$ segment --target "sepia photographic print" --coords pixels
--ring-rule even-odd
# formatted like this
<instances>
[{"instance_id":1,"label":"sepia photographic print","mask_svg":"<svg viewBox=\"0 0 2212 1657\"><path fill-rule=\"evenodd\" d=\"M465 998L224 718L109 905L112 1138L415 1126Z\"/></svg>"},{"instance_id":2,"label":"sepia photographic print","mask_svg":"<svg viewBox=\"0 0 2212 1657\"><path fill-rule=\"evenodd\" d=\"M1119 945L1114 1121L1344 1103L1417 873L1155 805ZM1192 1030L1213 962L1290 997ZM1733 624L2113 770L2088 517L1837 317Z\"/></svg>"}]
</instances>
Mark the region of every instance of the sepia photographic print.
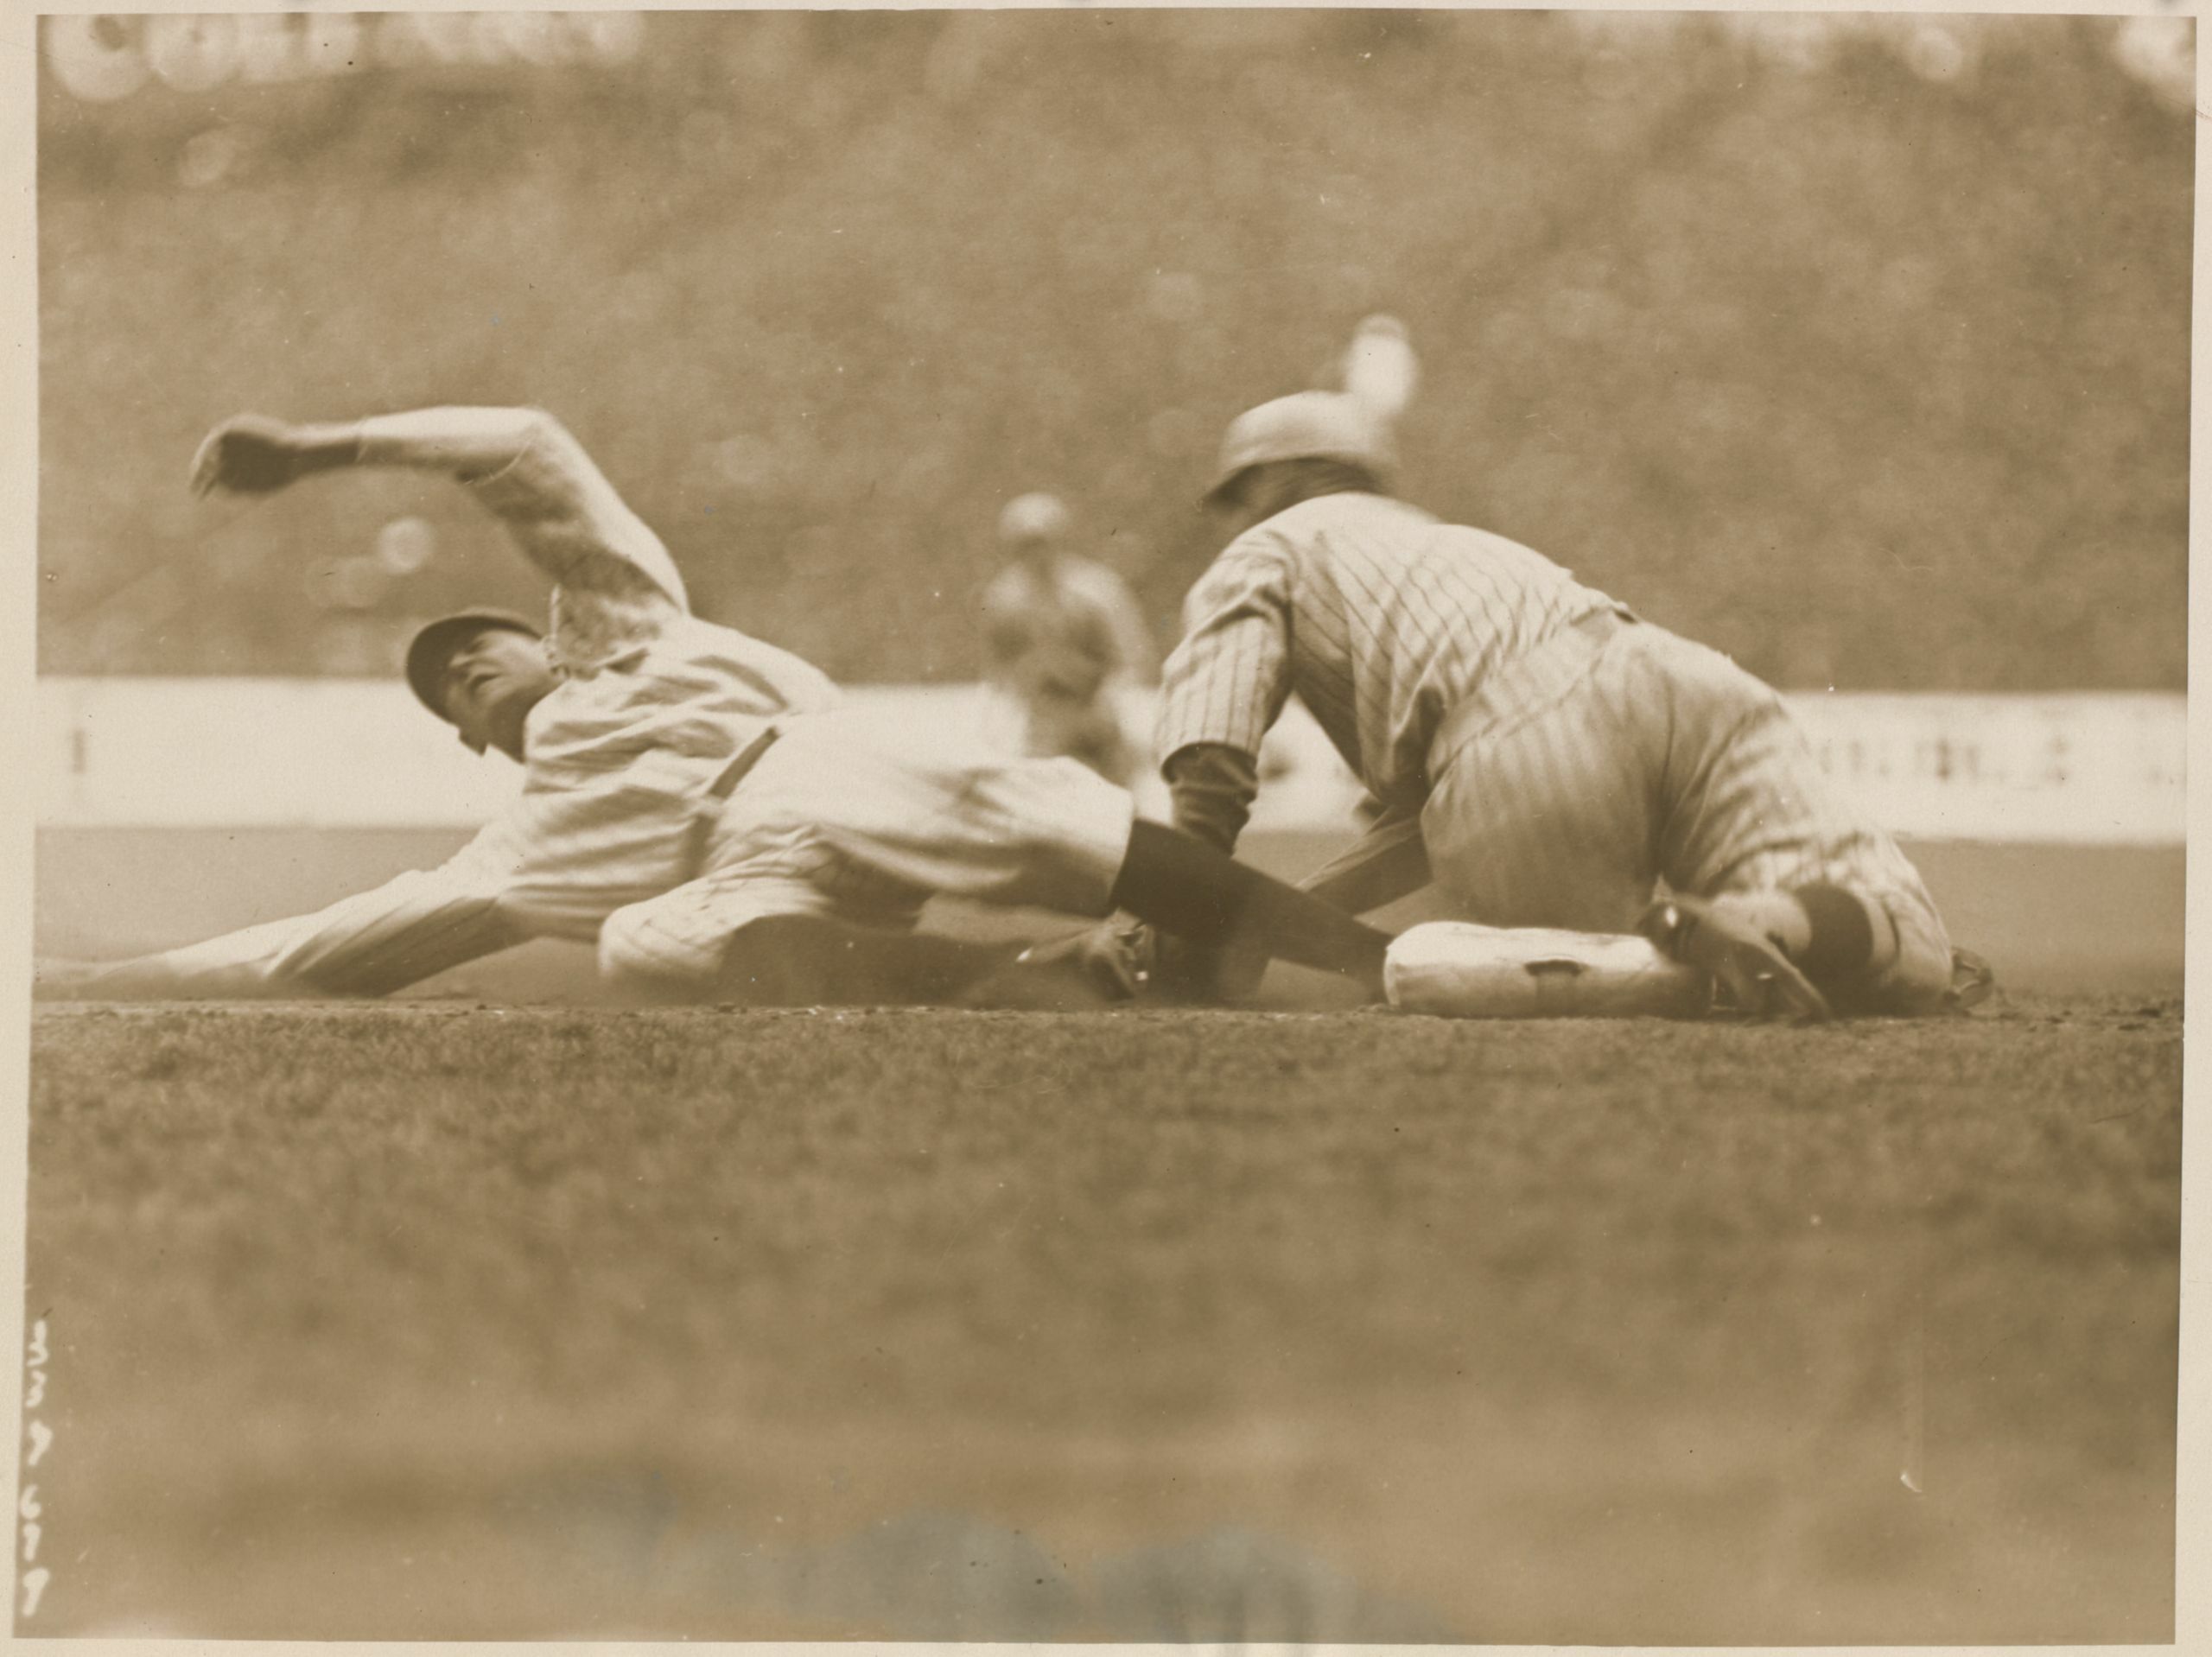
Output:
<instances>
[{"instance_id":1,"label":"sepia photographic print","mask_svg":"<svg viewBox=\"0 0 2212 1657\"><path fill-rule=\"evenodd\" d=\"M10 449L10 817L25 906L7 969L22 1242L12 1628L19 1638L1695 1646L2172 1644L2188 1636L2182 1152L2196 24L2183 7L2119 14L1081 7L1046 9L14 12L8 116L25 204L6 246L22 442Z\"/></svg>"}]
</instances>

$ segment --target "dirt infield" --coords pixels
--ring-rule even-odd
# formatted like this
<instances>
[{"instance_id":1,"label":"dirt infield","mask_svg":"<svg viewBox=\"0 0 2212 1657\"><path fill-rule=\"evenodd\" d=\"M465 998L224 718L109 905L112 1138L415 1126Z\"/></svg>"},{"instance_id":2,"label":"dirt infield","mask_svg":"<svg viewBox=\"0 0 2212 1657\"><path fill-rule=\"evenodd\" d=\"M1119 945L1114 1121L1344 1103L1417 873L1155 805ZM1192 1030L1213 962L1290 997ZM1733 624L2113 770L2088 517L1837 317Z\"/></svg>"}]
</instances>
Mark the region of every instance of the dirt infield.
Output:
<instances>
[{"instance_id":1,"label":"dirt infield","mask_svg":"<svg viewBox=\"0 0 2212 1657\"><path fill-rule=\"evenodd\" d=\"M635 1013L452 1005L41 1010L34 1025L28 1316L48 1325L49 1451L37 1471L53 1579L30 1632L327 1638L628 1636L1751 1642L2161 1641L2171 1638L2182 1038L2178 999L2022 999L1967 1020L1796 1030L1650 1024L1480 1025L1352 1014Z\"/></svg>"}]
</instances>

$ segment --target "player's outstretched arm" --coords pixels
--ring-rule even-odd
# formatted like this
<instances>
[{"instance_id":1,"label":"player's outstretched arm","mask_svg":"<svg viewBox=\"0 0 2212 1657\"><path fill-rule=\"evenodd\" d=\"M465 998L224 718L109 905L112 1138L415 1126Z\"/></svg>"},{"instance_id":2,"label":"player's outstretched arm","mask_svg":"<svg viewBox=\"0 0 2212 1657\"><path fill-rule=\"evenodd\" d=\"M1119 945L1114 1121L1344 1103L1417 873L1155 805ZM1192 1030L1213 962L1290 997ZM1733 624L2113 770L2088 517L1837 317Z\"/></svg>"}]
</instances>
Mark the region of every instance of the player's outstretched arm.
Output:
<instances>
[{"instance_id":1,"label":"player's outstretched arm","mask_svg":"<svg viewBox=\"0 0 2212 1657\"><path fill-rule=\"evenodd\" d=\"M1289 567L1279 547L1264 534L1253 533L1233 542L1193 588L1185 605L1185 632L1163 668L1153 745L1176 797L1176 826L1199 835L1224 851L1232 850L1258 790L1256 760L1263 739L1282 712L1291 693Z\"/></svg>"},{"instance_id":2,"label":"player's outstretched arm","mask_svg":"<svg viewBox=\"0 0 2212 1657\"><path fill-rule=\"evenodd\" d=\"M379 996L518 941L517 932L498 907L499 888L480 839L436 870L412 872L308 915L254 925L191 945L111 962L46 960L34 963L34 994L44 1000L211 1000Z\"/></svg>"},{"instance_id":3,"label":"player's outstretched arm","mask_svg":"<svg viewBox=\"0 0 2212 1657\"><path fill-rule=\"evenodd\" d=\"M256 415L236 416L211 431L195 455L190 480L196 492L267 493L314 473L346 466L402 467L442 473L474 488L480 501L505 523L522 551L556 582L583 588L653 588L681 608L689 604L683 584L664 546L628 507L575 437L552 415L531 408L442 406L375 416L347 422L295 424Z\"/></svg>"},{"instance_id":4,"label":"player's outstretched arm","mask_svg":"<svg viewBox=\"0 0 2212 1657\"><path fill-rule=\"evenodd\" d=\"M45 956L33 961L33 998L48 1000L130 1000L190 999L226 1000L254 998L283 994L264 976L241 966L226 971L210 969L195 972L181 966L166 951L106 963Z\"/></svg>"},{"instance_id":5,"label":"player's outstretched arm","mask_svg":"<svg viewBox=\"0 0 2212 1657\"><path fill-rule=\"evenodd\" d=\"M405 467L447 473L467 483L499 472L524 454L544 427L558 425L541 411L516 408L441 407L340 422L290 422L254 414L236 415L212 429L194 455L191 480L194 492L268 492L319 471L353 465Z\"/></svg>"},{"instance_id":6,"label":"player's outstretched arm","mask_svg":"<svg viewBox=\"0 0 2212 1657\"><path fill-rule=\"evenodd\" d=\"M315 473L355 463L359 456L359 428L349 424L297 424L253 414L241 414L222 422L209 433L194 454L189 481L194 493L204 496L218 489L238 493L270 493Z\"/></svg>"},{"instance_id":7,"label":"player's outstretched arm","mask_svg":"<svg viewBox=\"0 0 2212 1657\"><path fill-rule=\"evenodd\" d=\"M1432 873L1417 815L1387 810L1349 848L1299 883L1311 895L1353 914L1365 914L1414 893L1430 883Z\"/></svg>"}]
</instances>

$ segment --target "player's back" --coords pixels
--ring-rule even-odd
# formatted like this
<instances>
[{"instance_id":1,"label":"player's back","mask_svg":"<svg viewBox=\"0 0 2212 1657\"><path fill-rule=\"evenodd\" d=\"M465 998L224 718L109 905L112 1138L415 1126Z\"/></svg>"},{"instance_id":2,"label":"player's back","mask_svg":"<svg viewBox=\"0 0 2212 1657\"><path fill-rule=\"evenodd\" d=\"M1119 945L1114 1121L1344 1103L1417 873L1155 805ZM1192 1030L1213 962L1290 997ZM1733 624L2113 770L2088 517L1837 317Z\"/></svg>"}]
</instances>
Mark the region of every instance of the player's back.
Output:
<instances>
[{"instance_id":1,"label":"player's back","mask_svg":"<svg viewBox=\"0 0 2212 1657\"><path fill-rule=\"evenodd\" d=\"M1383 799L1416 800L1423 789L1429 743L1445 715L1495 670L1582 616L1613 602L1544 556L1498 535L1443 522L1409 504L1372 493L1343 492L1315 498L1280 512L1240 538L1284 561L1290 603L1292 687L1366 783Z\"/></svg>"}]
</instances>

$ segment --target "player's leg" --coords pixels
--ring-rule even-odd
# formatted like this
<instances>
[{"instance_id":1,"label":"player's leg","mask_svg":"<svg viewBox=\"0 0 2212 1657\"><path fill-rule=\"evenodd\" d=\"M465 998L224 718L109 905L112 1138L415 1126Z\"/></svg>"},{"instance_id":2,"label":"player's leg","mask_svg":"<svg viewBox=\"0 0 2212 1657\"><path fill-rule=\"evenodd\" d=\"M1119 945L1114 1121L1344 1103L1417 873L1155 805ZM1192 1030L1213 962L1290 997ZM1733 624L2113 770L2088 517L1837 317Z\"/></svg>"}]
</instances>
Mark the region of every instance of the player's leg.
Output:
<instances>
[{"instance_id":1,"label":"player's leg","mask_svg":"<svg viewBox=\"0 0 2212 1657\"><path fill-rule=\"evenodd\" d=\"M1490 927L1559 929L1600 934L1628 934L1654 894L1657 878L1652 811L1658 753L1624 716L1608 678L1618 671L1610 643L1602 634L1572 631L1498 674L1448 721L1430 756L1431 793L1421 821L1434 881L1475 921Z\"/></svg>"},{"instance_id":2,"label":"player's leg","mask_svg":"<svg viewBox=\"0 0 2212 1657\"><path fill-rule=\"evenodd\" d=\"M1755 859L1738 867L1732 884L1713 892L1710 912L1768 941L1815 987L1836 1012L1921 1014L1940 1011L1955 1002L1955 968L1961 958L1950 944L1942 921L1915 872L1895 875L1882 868L1878 846L1846 841L1810 863L1795 857Z\"/></svg>"},{"instance_id":3,"label":"player's leg","mask_svg":"<svg viewBox=\"0 0 2212 1657\"><path fill-rule=\"evenodd\" d=\"M850 868L810 825L792 818L773 783L754 797L744 788L706 836L700 875L651 899L619 909L602 924L598 947L602 978L625 999L651 1001L728 1001L756 1006L909 1004L947 1001L972 982L1007 965L1016 948L972 943L914 932L927 892L896 880Z\"/></svg>"},{"instance_id":4,"label":"player's leg","mask_svg":"<svg viewBox=\"0 0 2212 1657\"><path fill-rule=\"evenodd\" d=\"M1568 634L1497 678L1447 727L1422 828L1437 879L1482 922L1514 929L1559 927L1599 936L1637 930L1662 876L1674 892L1716 899L1720 911L1713 925L1694 903L1641 929L1772 1009L1819 1011L1824 994L1845 1009L1923 1010L1941 1001L1951 984L1949 945L1916 873L1885 835L1836 801L1776 694L1719 654L1640 622L1581 638Z\"/></svg>"},{"instance_id":5,"label":"player's leg","mask_svg":"<svg viewBox=\"0 0 2212 1657\"><path fill-rule=\"evenodd\" d=\"M1641 644L1639 704L1664 710L1670 733L1668 809L1659 840L1662 873L1675 892L1711 900L1719 911L1771 941L1840 1012L1925 1013L1942 1007L1952 988L1953 953L1944 925L1917 872L1888 835L1833 788L1778 695L1723 657L1656 629Z\"/></svg>"},{"instance_id":6,"label":"player's leg","mask_svg":"<svg viewBox=\"0 0 2212 1657\"><path fill-rule=\"evenodd\" d=\"M598 951L603 980L621 999L650 1004L732 1003L753 1006L939 1005L960 1000L1012 968L1021 946L979 943L912 931L911 916L884 915L870 924L841 915L819 890L809 885L739 876L726 869L615 912L602 927Z\"/></svg>"},{"instance_id":7,"label":"player's leg","mask_svg":"<svg viewBox=\"0 0 2212 1657\"><path fill-rule=\"evenodd\" d=\"M1021 946L1013 943L995 944L924 933L867 928L823 917L779 916L753 923L733 934L724 950L716 981L721 998L752 1005L939 1006L970 1000L986 982L1014 970Z\"/></svg>"},{"instance_id":8,"label":"player's leg","mask_svg":"<svg viewBox=\"0 0 2212 1657\"><path fill-rule=\"evenodd\" d=\"M1009 761L954 734L896 730L870 720L827 716L784 739L747 779L741 794L760 784L788 793L791 807L851 865L927 891L993 905L1045 907L1077 916L1102 917L1119 907L1177 936L1249 947L1302 964L1345 974L1377 990L1387 936L1173 829L1136 821L1130 795L1071 759Z\"/></svg>"},{"instance_id":9,"label":"player's leg","mask_svg":"<svg viewBox=\"0 0 2212 1657\"><path fill-rule=\"evenodd\" d=\"M1602 621L1563 635L1497 675L1447 721L1430 756L1431 793L1420 821L1432 877L1475 924L1446 920L1410 929L1392 948L1388 986L1394 1006L1458 1017L1692 1016L1710 1005L1709 977L1670 959L1634 930L1657 888L1652 807L1663 753L1623 716L1609 626Z\"/></svg>"}]
</instances>

